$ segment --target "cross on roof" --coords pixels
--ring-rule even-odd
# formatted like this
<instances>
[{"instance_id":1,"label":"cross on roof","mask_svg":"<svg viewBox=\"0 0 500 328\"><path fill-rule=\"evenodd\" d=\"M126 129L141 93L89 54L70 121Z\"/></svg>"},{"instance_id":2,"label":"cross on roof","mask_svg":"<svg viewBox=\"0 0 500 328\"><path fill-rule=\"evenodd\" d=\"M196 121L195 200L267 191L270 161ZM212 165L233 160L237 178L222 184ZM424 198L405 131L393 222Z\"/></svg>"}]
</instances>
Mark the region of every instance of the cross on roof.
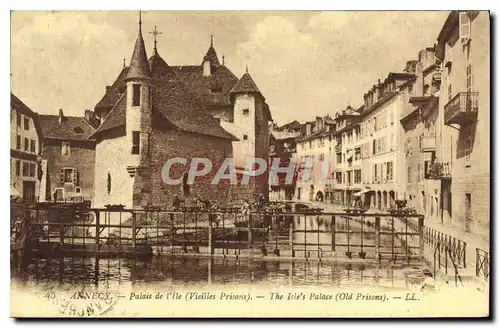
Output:
<instances>
[{"instance_id":1,"label":"cross on roof","mask_svg":"<svg viewBox=\"0 0 500 328\"><path fill-rule=\"evenodd\" d=\"M149 34L153 35L154 39L154 50L156 53L157 49L157 35L159 35L163 33L158 31L157 32L157 27L155 24L154 29L151 33L150 31Z\"/></svg>"}]
</instances>

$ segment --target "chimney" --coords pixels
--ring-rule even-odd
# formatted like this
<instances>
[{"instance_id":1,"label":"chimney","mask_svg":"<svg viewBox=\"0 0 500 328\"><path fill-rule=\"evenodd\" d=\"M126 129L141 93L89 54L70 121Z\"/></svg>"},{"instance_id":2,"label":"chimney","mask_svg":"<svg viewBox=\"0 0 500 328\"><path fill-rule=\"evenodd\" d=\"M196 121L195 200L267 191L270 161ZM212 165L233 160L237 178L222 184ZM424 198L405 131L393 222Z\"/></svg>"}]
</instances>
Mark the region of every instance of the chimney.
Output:
<instances>
[{"instance_id":1,"label":"chimney","mask_svg":"<svg viewBox=\"0 0 500 328\"><path fill-rule=\"evenodd\" d=\"M107 85L109 86L106 86L106 94L108 92L111 87L112 86Z\"/></svg>"},{"instance_id":2,"label":"chimney","mask_svg":"<svg viewBox=\"0 0 500 328\"><path fill-rule=\"evenodd\" d=\"M403 71L407 73L415 73L416 65L416 63L419 61L414 60L410 60L406 62L405 69Z\"/></svg>"},{"instance_id":3,"label":"chimney","mask_svg":"<svg viewBox=\"0 0 500 328\"><path fill-rule=\"evenodd\" d=\"M318 131L322 130L323 126L323 122L322 118L317 116L316 119L316 131Z\"/></svg>"},{"instance_id":4,"label":"chimney","mask_svg":"<svg viewBox=\"0 0 500 328\"><path fill-rule=\"evenodd\" d=\"M307 122L309 123L306 123L306 136L311 134L311 123Z\"/></svg>"},{"instance_id":5,"label":"chimney","mask_svg":"<svg viewBox=\"0 0 500 328\"><path fill-rule=\"evenodd\" d=\"M428 47L424 49L422 49L419 53L419 62L422 63L422 69L424 70L433 65L435 61L434 56L435 58L435 51L434 47Z\"/></svg>"},{"instance_id":6,"label":"chimney","mask_svg":"<svg viewBox=\"0 0 500 328\"><path fill-rule=\"evenodd\" d=\"M61 125L62 122L64 117L63 110L61 109L59 109L59 116L58 120Z\"/></svg>"},{"instance_id":7,"label":"chimney","mask_svg":"<svg viewBox=\"0 0 500 328\"><path fill-rule=\"evenodd\" d=\"M94 112L91 110L85 110L85 119L92 127L97 128L100 124L99 120L96 116Z\"/></svg>"},{"instance_id":8,"label":"chimney","mask_svg":"<svg viewBox=\"0 0 500 328\"><path fill-rule=\"evenodd\" d=\"M416 76L415 87L414 91L416 96L423 96L423 87L424 83L423 68L423 64L424 63L420 62L416 65Z\"/></svg>"}]
</instances>

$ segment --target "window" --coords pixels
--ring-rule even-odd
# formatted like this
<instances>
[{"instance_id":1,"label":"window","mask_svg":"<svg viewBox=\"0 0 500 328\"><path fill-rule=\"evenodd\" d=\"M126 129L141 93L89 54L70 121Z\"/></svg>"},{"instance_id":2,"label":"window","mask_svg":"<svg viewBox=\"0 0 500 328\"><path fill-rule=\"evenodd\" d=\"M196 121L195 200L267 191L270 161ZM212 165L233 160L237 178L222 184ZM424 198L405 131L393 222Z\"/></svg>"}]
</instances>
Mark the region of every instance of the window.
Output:
<instances>
[{"instance_id":1,"label":"window","mask_svg":"<svg viewBox=\"0 0 500 328\"><path fill-rule=\"evenodd\" d=\"M387 162L386 169L387 169L386 176L387 181L392 181L393 179L393 162Z\"/></svg>"},{"instance_id":2,"label":"window","mask_svg":"<svg viewBox=\"0 0 500 328\"><path fill-rule=\"evenodd\" d=\"M374 182L378 182L379 178L378 180L378 164L376 164L372 167L374 167Z\"/></svg>"},{"instance_id":3,"label":"window","mask_svg":"<svg viewBox=\"0 0 500 328\"><path fill-rule=\"evenodd\" d=\"M29 166L29 176L31 177L35 177L36 165L35 163L30 163Z\"/></svg>"},{"instance_id":4,"label":"window","mask_svg":"<svg viewBox=\"0 0 500 328\"><path fill-rule=\"evenodd\" d=\"M34 140L30 140L30 150L32 153L36 153L36 141Z\"/></svg>"},{"instance_id":5,"label":"window","mask_svg":"<svg viewBox=\"0 0 500 328\"><path fill-rule=\"evenodd\" d=\"M22 169L22 175L23 177L27 177L29 174L29 167L27 162L23 162Z\"/></svg>"},{"instance_id":6,"label":"window","mask_svg":"<svg viewBox=\"0 0 500 328\"><path fill-rule=\"evenodd\" d=\"M312 141L309 141L309 149L313 148L312 147Z\"/></svg>"},{"instance_id":7,"label":"window","mask_svg":"<svg viewBox=\"0 0 500 328\"><path fill-rule=\"evenodd\" d=\"M72 183L77 184L77 175L76 168L72 167L64 167L66 168L62 168L60 172L60 180L61 184L68 183Z\"/></svg>"},{"instance_id":8,"label":"window","mask_svg":"<svg viewBox=\"0 0 500 328\"><path fill-rule=\"evenodd\" d=\"M410 183L411 183L411 165L407 167L407 182Z\"/></svg>"},{"instance_id":9,"label":"window","mask_svg":"<svg viewBox=\"0 0 500 328\"><path fill-rule=\"evenodd\" d=\"M21 166L21 162L18 160L16 160L15 164L15 168L16 176L20 176Z\"/></svg>"},{"instance_id":10,"label":"window","mask_svg":"<svg viewBox=\"0 0 500 328\"><path fill-rule=\"evenodd\" d=\"M361 169L357 169L355 170L354 171L354 183L361 183Z\"/></svg>"},{"instance_id":11,"label":"window","mask_svg":"<svg viewBox=\"0 0 500 328\"><path fill-rule=\"evenodd\" d=\"M324 161L324 154L320 154L319 157L319 161Z\"/></svg>"},{"instance_id":12,"label":"window","mask_svg":"<svg viewBox=\"0 0 500 328\"><path fill-rule=\"evenodd\" d=\"M360 160L361 158L361 147L357 147L356 149L355 147L355 158L353 159L357 160Z\"/></svg>"},{"instance_id":13,"label":"window","mask_svg":"<svg viewBox=\"0 0 500 328\"><path fill-rule=\"evenodd\" d=\"M24 138L24 151L29 151L29 145L30 147L29 143L29 139L28 138Z\"/></svg>"},{"instance_id":14,"label":"window","mask_svg":"<svg viewBox=\"0 0 500 328\"><path fill-rule=\"evenodd\" d=\"M376 153L376 148L377 146L375 138L372 142L372 149L373 147L372 152L372 154L375 155Z\"/></svg>"},{"instance_id":15,"label":"window","mask_svg":"<svg viewBox=\"0 0 500 328\"><path fill-rule=\"evenodd\" d=\"M342 163L342 155L339 151L339 153L336 153L336 163Z\"/></svg>"},{"instance_id":16,"label":"window","mask_svg":"<svg viewBox=\"0 0 500 328\"><path fill-rule=\"evenodd\" d=\"M132 134L132 148L131 153L134 154L139 154L140 152L140 132L138 131L133 131Z\"/></svg>"},{"instance_id":17,"label":"window","mask_svg":"<svg viewBox=\"0 0 500 328\"><path fill-rule=\"evenodd\" d=\"M108 195L110 194L111 190L111 177L110 173L108 173L107 178L107 191Z\"/></svg>"},{"instance_id":18,"label":"window","mask_svg":"<svg viewBox=\"0 0 500 328\"><path fill-rule=\"evenodd\" d=\"M139 84L133 84L132 87L133 89L132 106L140 106L141 89L141 85Z\"/></svg>"},{"instance_id":19,"label":"window","mask_svg":"<svg viewBox=\"0 0 500 328\"><path fill-rule=\"evenodd\" d=\"M29 130L29 118L25 117L27 118L24 118L24 128L25 130Z\"/></svg>"},{"instance_id":20,"label":"window","mask_svg":"<svg viewBox=\"0 0 500 328\"><path fill-rule=\"evenodd\" d=\"M342 172L336 172L335 175L336 182L340 184L342 183Z\"/></svg>"},{"instance_id":21,"label":"window","mask_svg":"<svg viewBox=\"0 0 500 328\"><path fill-rule=\"evenodd\" d=\"M248 140L248 135L244 134L243 136L243 140Z\"/></svg>"},{"instance_id":22,"label":"window","mask_svg":"<svg viewBox=\"0 0 500 328\"><path fill-rule=\"evenodd\" d=\"M411 95L413 92L413 85L410 84L408 87L408 91Z\"/></svg>"},{"instance_id":23,"label":"window","mask_svg":"<svg viewBox=\"0 0 500 328\"><path fill-rule=\"evenodd\" d=\"M448 100L451 100L452 96L452 86L450 82L448 85Z\"/></svg>"},{"instance_id":24,"label":"window","mask_svg":"<svg viewBox=\"0 0 500 328\"><path fill-rule=\"evenodd\" d=\"M471 29L470 24L470 18L468 13L466 12L460 12L459 17L459 35L462 42L466 42L470 37L471 36L470 29Z\"/></svg>"},{"instance_id":25,"label":"window","mask_svg":"<svg viewBox=\"0 0 500 328\"><path fill-rule=\"evenodd\" d=\"M466 167L470 167L471 163L471 156L473 145L473 130L471 125L467 125L466 127L465 125L465 165Z\"/></svg>"},{"instance_id":26,"label":"window","mask_svg":"<svg viewBox=\"0 0 500 328\"><path fill-rule=\"evenodd\" d=\"M218 81L214 81L214 83L212 83L211 88L211 93L218 93L222 92L222 84Z\"/></svg>"},{"instance_id":27,"label":"window","mask_svg":"<svg viewBox=\"0 0 500 328\"><path fill-rule=\"evenodd\" d=\"M249 116L249 110L247 107L246 109L242 109L244 110L242 111L244 116Z\"/></svg>"},{"instance_id":28,"label":"window","mask_svg":"<svg viewBox=\"0 0 500 328\"><path fill-rule=\"evenodd\" d=\"M468 64L466 70L466 81L467 91L468 93L472 92L472 69L471 64Z\"/></svg>"},{"instance_id":29,"label":"window","mask_svg":"<svg viewBox=\"0 0 500 328\"><path fill-rule=\"evenodd\" d=\"M423 90L423 94L426 95L429 91L429 85L427 84L425 84Z\"/></svg>"},{"instance_id":30,"label":"window","mask_svg":"<svg viewBox=\"0 0 500 328\"><path fill-rule=\"evenodd\" d=\"M21 149L21 137L20 135L16 135L16 149Z\"/></svg>"},{"instance_id":31,"label":"window","mask_svg":"<svg viewBox=\"0 0 500 328\"><path fill-rule=\"evenodd\" d=\"M374 131L377 131L377 117L374 117L373 120L373 127Z\"/></svg>"},{"instance_id":32,"label":"window","mask_svg":"<svg viewBox=\"0 0 500 328\"><path fill-rule=\"evenodd\" d=\"M21 127L22 115L19 113L17 113L17 126L20 127Z\"/></svg>"},{"instance_id":33,"label":"window","mask_svg":"<svg viewBox=\"0 0 500 328\"><path fill-rule=\"evenodd\" d=\"M61 150L61 154L64 156L69 156L70 154L70 142L64 142L63 140Z\"/></svg>"}]
</instances>

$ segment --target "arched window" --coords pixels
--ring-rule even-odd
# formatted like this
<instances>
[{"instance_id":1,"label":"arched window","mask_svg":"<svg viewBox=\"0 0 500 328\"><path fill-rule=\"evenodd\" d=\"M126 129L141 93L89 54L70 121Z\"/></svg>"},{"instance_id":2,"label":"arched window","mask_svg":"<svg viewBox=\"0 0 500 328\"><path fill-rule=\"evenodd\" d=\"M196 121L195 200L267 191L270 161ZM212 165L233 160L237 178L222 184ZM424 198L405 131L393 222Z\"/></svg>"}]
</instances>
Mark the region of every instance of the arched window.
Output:
<instances>
[{"instance_id":1,"label":"arched window","mask_svg":"<svg viewBox=\"0 0 500 328\"><path fill-rule=\"evenodd\" d=\"M107 191L109 195L111 191L111 177L110 173L108 173L107 178Z\"/></svg>"}]
</instances>

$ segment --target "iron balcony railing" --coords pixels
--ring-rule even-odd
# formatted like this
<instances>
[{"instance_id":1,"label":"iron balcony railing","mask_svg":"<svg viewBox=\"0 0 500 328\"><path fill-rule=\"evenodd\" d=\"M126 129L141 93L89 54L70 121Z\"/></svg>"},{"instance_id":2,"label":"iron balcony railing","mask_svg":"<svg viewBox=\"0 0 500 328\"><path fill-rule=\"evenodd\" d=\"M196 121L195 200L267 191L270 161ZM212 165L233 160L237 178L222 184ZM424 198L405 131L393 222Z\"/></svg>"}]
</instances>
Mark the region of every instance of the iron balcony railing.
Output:
<instances>
[{"instance_id":1,"label":"iron balcony railing","mask_svg":"<svg viewBox=\"0 0 500 328\"><path fill-rule=\"evenodd\" d=\"M459 92L444 106L445 116L445 120L446 124L459 124L465 121L469 121L475 118L475 115L477 115L478 107L478 100L479 92Z\"/></svg>"},{"instance_id":2,"label":"iron balcony railing","mask_svg":"<svg viewBox=\"0 0 500 328\"><path fill-rule=\"evenodd\" d=\"M436 162L432 164L431 164L429 168L426 173L426 178L429 179L433 179L437 180L442 179L447 179L452 177L452 164L448 162Z\"/></svg>"}]
</instances>

